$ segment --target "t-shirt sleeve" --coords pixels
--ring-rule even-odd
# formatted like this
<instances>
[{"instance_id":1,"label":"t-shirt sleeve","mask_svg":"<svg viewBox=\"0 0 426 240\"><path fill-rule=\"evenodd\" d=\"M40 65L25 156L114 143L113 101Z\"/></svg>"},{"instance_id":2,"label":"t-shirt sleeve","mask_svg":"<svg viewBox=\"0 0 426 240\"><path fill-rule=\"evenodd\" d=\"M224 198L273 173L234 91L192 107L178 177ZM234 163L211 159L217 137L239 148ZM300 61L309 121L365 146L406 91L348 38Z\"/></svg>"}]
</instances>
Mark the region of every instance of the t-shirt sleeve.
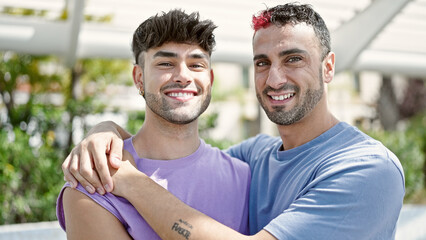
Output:
<instances>
[{"instance_id":1,"label":"t-shirt sleeve","mask_svg":"<svg viewBox=\"0 0 426 240\"><path fill-rule=\"evenodd\" d=\"M104 194L106 195L101 195L97 193L91 194L85 190L83 186L79 183L76 189L84 194L103 207L110 212L116 217L118 218L123 225L127 228L127 224L124 219L116 208L111 200L113 198L118 198L113 195L109 193ZM67 182L61 190L57 200L56 212L59 223L63 230L66 231L66 227L65 220L63 205L63 194L65 189L70 186Z\"/></svg>"},{"instance_id":2,"label":"t-shirt sleeve","mask_svg":"<svg viewBox=\"0 0 426 240\"><path fill-rule=\"evenodd\" d=\"M405 190L403 175L393 162L374 157L367 159L359 159L336 166L322 166L313 180L309 182L304 190L285 211L270 222L264 229L279 239L325 239L329 240L338 239L389 239L389 236L395 236L395 232L389 232L389 226L396 223L401 209Z\"/></svg>"}]
</instances>

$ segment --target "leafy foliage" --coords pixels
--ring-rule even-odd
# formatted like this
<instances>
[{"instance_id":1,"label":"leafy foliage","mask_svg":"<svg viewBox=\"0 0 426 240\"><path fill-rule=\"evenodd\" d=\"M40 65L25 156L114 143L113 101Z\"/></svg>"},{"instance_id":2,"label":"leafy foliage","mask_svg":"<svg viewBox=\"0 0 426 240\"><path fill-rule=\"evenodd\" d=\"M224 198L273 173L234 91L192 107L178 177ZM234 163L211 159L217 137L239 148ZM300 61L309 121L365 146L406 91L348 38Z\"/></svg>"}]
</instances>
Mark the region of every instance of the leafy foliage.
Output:
<instances>
[{"instance_id":1,"label":"leafy foliage","mask_svg":"<svg viewBox=\"0 0 426 240\"><path fill-rule=\"evenodd\" d=\"M143 111L140 111L136 112L132 112L128 113L128 119L126 129L132 134L136 134L141 127L144 121L145 117L145 112Z\"/></svg>"},{"instance_id":2,"label":"leafy foliage","mask_svg":"<svg viewBox=\"0 0 426 240\"><path fill-rule=\"evenodd\" d=\"M104 111L104 104L93 101L98 93L104 91L107 84L119 82L131 84L130 60L87 59L78 61L75 68L70 70L63 68L59 58L51 56L34 56L9 52L0 52L0 194L0 224L56 220L55 209L56 199L63 182L63 175L60 167L62 162L72 145L74 115L83 118L87 115ZM38 10L5 6L0 10L0 14L45 18L49 10ZM112 20L112 15L99 16L91 15L84 15L85 21L108 22ZM67 4L56 20L64 20L68 18Z\"/></svg>"},{"instance_id":3,"label":"leafy foliage","mask_svg":"<svg viewBox=\"0 0 426 240\"><path fill-rule=\"evenodd\" d=\"M62 68L59 59L52 57L37 57L8 52L0 54L2 61L0 65L0 128L0 190L0 224L56 220L55 209L56 199L60 189L64 182L60 166L72 146L73 124L73 116L78 116L82 118L87 115L104 111L104 104L93 101L105 88L110 83L126 80L124 72L129 73L129 61L99 60L84 60L79 63L81 69L73 85L70 80L70 71ZM77 92L77 95L71 94Z\"/></svg>"},{"instance_id":4,"label":"leafy foliage","mask_svg":"<svg viewBox=\"0 0 426 240\"><path fill-rule=\"evenodd\" d=\"M29 127L22 123L20 127L13 127L12 129L2 128L0 130L0 167L0 205L0 224L51 220L55 219L55 205L56 197L63 182L62 172L60 168L63 157L63 152L56 146L54 127L59 121L57 116L60 116L60 112L47 108L34 107L34 114Z\"/></svg>"}]
</instances>

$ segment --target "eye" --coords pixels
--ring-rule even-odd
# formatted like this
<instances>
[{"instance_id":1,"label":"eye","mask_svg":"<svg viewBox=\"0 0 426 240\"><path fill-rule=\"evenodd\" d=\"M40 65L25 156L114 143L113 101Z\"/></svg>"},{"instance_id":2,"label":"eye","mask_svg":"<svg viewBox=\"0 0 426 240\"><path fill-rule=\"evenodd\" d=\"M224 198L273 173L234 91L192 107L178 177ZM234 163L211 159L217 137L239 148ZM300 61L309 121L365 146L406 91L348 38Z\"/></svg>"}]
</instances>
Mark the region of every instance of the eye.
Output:
<instances>
[{"instance_id":1,"label":"eye","mask_svg":"<svg viewBox=\"0 0 426 240\"><path fill-rule=\"evenodd\" d=\"M295 63L301 61L302 59L302 57L298 56L292 56L288 58L287 61L287 62L291 63Z\"/></svg>"},{"instance_id":2,"label":"eye","mask_svg":"<svg viewBox=\"0 0 426 240\"><path fill-rule=\"evenodd\" d=\"M255 64L256 67L262 67L270 65L269 64L269 62L264 60L258 60L260 61L256 61Z\"/></svg>"},{"instance_id":3,"label":"eye","mask_svg":"<svg viewBox=\"0 0 426 240\"><path fill-rule=\"evenodd\" d=\"M203 71L203 70L208 68L208 66L209 66L207 62L202 62L202 61L200 62L189 62L188 64L188 68L193 70L194 71Z\"/></svg>"},{"instance_id":4,"label":"eye","mask_svg":"<svg viewBox=\"0 0 426 240\"><path fill-rule=\"evenodd\" d=\"M158 66L168 67L173 66L170 62L162 62L158 63Z\"/></svg>"},{"instance_id":5,"label":"eye","mask_svg":"<svg viewBox=\"0 0 426 240\"><path fill-rule=\"evenodd\" d=\"M189 66L192 68L201 68L205 67L201 64L193 64Z\"/></svg>"}]
</instances>

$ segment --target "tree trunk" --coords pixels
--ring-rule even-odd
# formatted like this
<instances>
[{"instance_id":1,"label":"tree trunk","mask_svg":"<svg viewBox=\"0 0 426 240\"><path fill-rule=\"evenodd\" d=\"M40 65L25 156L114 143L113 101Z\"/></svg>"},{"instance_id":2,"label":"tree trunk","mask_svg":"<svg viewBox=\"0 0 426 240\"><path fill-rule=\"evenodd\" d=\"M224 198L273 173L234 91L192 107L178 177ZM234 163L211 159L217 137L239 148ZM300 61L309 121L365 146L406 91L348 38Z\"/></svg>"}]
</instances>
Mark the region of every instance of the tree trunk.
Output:
<instances>
[{"instance_id":1,"label":"tree trunk","mask_svg":"<svg viewBox=\"0 0 426 240\"><path fill-rule=\"evenodd\" d=\"M69 116L69 130L68 135L66 155L72 150L73 144L73 121L75 117L75 111L74 107L71 107L75 102L77 100L76 87L79 80L83 72L83 68L82 63L77 61L75 66L71 69L71 81L68 94L69 94L68 112Z\"/></svg>"},{"instance_id":2,"label":"tree trunk","mask_svg":"<svg viewBox=\"0 0 426 240\"><path fill-rule=\"evenodd\" d=\"M394 92L392 84L392 79L388 76L383 76L381 89L380 90L380 95L378 101L377 107L377 111L381 124L385 130L391 131L396 129L396 126L399 120L399 109L395 93Z\"/></svg>"}]
</instances>

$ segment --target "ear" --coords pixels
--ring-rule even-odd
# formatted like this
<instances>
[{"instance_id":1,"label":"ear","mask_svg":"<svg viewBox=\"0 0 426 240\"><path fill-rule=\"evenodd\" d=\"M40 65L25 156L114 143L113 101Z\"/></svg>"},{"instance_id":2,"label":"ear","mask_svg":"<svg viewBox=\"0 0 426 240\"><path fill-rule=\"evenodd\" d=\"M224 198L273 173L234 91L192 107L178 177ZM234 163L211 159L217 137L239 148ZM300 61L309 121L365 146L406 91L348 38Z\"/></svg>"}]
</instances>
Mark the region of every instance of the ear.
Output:
<instances>
[{"instance_id":1,"label":"ear","mask_svg":"<svg viewBox=\"0 0 426 240\"><path fill-rule=\"evenodd\" d=\"M213 69L210 70L210 74L211 80L210 78L211 85L213 85L214 79L214 73Z\"/></svg>"},{"instance_id":2,"label":"ear","mask_svg":"<svg viewBox=\"0 0 426 240\"><path fill-rule=\"evenodd\" d=\"M335 53L333 52L331 52L324 58L323 63L323 78L325 83L330 83L334 77L335 69Z\"/></svg>"},{"instance_id":3,"label":"ear","mask_svg":"<svg viewBox=\"0 0 426 240\"><path fill-rule=\"evenodd\" d=\"M143 73L142 68L138 65L136 63L133 67L133 73L132 71L133 79L134 83L138 90L141 90L139 89L143 88Z\"/></svg>"}]
</instances>

